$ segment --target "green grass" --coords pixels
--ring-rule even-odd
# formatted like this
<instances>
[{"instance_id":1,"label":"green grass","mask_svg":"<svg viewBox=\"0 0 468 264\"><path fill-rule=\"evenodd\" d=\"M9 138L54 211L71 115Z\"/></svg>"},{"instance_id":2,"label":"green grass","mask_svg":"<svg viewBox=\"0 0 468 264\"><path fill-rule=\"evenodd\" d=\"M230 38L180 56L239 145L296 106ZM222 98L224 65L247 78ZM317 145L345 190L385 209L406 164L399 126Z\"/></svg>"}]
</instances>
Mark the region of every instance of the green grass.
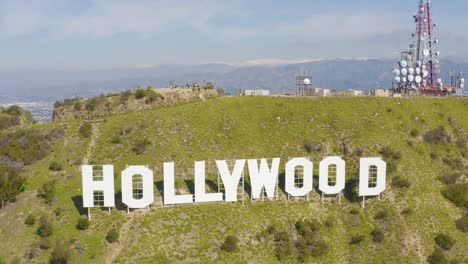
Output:
<instances>
[{"instance_id":1,"label":"green grass","mask_svg":"<svg viewBox=\"0 0 468 264\"><path fill-rule=\"evenodd\" d=\"M246 204L206 204L162 207L160 193L156 190L156 203L149 212L132 212L131 218L122 210L113 209L109 216L105 210L93 209L89 230L79 231L75 227L80 214L72 198L81 196L81 179L78 164L86 152L90 139L84 139L77 133L82 121L71 121L64 138L54 143L52 154L27 168L28 176L27 191L21 195L17 203L0 212L0 223L6 232L0 232L0 255L8 261L17 256L23 257L40 239L34 234L37 227L30 227L23 224L30 212L47 213L54 219L53 241L62 240L72 242L72 263L103 263L114 245L109 245L104 238L113 226L120 228L128 221L133 221L127 233L120 233L121 251L116 260L120 263L193 263L278 263L273 243L259 243L255 236L271 225L294 235L294 222L305 219L313 219L323 223L330 215L338 219L332 228L321 228L321 237L329 244L330 252L325 256L307 261L313 263L424 263L435 247L434 238L439 233L450 235L456 242L447 257L467 260L468 236L456 229L455 222L464 212L441 195L444 185L437 178L454 170L442 161L442 157L460 157L466 162L467 151L452 144L428 144L422 137L426 132L443 126L454 139L464 137L452 128L454 121L466 133L468 126L468 101L464 99L438 99L342 98L302 99L263 97L226 97L212 100L110 116L102 123L94 124L99 132L91 158L93 164L115 164L117 193L120 189L120 172L126 165L147 164L155 171L155 182L162 181L162 166L165 161L176 161L176 187L188 191L185 180L193 180L193 160L207 160L207 179L217 182L214 159L259 158L282 157L282 168L289 157L310 156L314 161L314 174L318 175L318 163L324 156L341 155L347 162L347 179L356 175L360 159L352 154L355 149L363 150L363 156L380 156L379 152L385 145L402 154L394 171L388 175L387 188L381 200L368 198L365 210L359 209L360 205L342 198L342 205L338 205L336 199L328 199L322 206L318 192L312 191L309 202L299 200L287 202L283 193L277 202L250 201L247 195ZM42 183L57 179L57 200L48 207L36 194ZM231 253L218 249L228 235L235 235L240 239L239 248ZM411 187L402 189L391 187L390 180L397 175L409 180ZM131 150L140 139L151 141L144 153L138 155ZM322 151L308 153L303 146L305 141L322 143ZM378 227L385 233L385 240L381 243L373 243L371 232ZM57 161L64 167L62 172L49 172L48 167L52 161ZM365 235L364 241L358 245L348 245L353 235ZM41 252L36 262L46 262L54 248ZM385 219L374 219L375 214L383 210L387 212ZM412 214L404 216L400 213L407 208L412 208ZM55 127L59 124L36 125L40 128ZM431 151L440 155L435 161L430 158ZM360 210L358 216L348 213L353 208ZM120 131L131 127L131 132L121 135ZM417 129L421 135L412 136L410 132ZM56 217L54 211L58 208L63 213ZM294 263L298 260L293 257L285 262ZM118 135L120 143L111 142Z\"/></svg>"}]
</instances>

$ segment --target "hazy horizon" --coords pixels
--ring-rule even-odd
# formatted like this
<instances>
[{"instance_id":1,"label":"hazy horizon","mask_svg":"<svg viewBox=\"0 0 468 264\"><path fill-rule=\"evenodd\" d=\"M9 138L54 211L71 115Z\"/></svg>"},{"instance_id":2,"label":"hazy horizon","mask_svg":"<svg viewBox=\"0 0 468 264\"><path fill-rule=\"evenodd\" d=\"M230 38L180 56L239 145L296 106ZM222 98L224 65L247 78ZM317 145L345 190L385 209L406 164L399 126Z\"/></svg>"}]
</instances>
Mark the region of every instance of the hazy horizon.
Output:
<instances>
[{"instance_id":1,"label":"hazy horizon","mask_svg":"<svg viewBox=\"0 0 468 264\"><path fill-rule=\"evenodd\" d=\"M299 0L294 1L238 0L226 1L204 0L195 2L186 0L173 1L127 0L84 0L80 1L64 0L0 0L0 40L2 44L0 50L0 71L86 71L104 69L135 68L171 64L191 65L217 63L236 65L248 63L273 63L311 59L360 58L397 58L399 52L407 47L411 40L411 34L415 27L412 14L417 11L418 1L397 0L388 2L365 0L345 1L333 0L324 2ZM442 56L463 59L468 58L468 32L463 28L468 22L463 10L468 9L468 1L452 0L449 5L441 0L433 0L433 13L437 28Z\"/></svg>"}]
</instances>

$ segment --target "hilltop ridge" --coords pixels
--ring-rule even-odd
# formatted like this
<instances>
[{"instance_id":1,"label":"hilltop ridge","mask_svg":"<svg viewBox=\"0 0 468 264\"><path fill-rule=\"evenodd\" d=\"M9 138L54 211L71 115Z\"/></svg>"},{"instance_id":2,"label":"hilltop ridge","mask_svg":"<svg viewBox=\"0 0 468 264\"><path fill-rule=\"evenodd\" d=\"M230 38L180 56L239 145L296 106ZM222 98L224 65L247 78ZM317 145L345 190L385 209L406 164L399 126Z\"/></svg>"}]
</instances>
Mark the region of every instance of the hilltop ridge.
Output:
<instances>
[{"instance_id":1,"label":"hilltop ridge","mask_svg":"<svg viewBox=\"0 0 468 264\"><path fill-rule=\"evenodd\" d=\"M10 262L44 263L63 251L70 263L296 263L423 263L435 256L462 263L467 260L466 212L468 204L466 196L468 151L466 139L468 103L467 98L296 98L274 97L221 97L212 99L109 115L100 123L92 123L79 119L71 119L65 127L60 122L32 125L31 129L43 131L63 131L62 137L52 137L50 148L40 159L25 166L26 181L20 194L0 211L0 257ZM283 190L284 178L280 176L279 200L275 201L251 201L246 188L244 204L206 204L163 207L161 201L162 163L169 160L176 163L176 187L180 193L193 193L193 161L207 160L207 191L216 192L217 175L213 161L217 159L280 157L284 163L290 157L310 157L314 162L314 176L318 174L317 163L323 156L340 155L346 162L346 187L340 205L334 197L328 197L321 204L319 192L313 191L308 200L288 200ZM106 208L92 210L92 220L88 226L78 225L87 212L82 208L80 168L81 164L114 164L117 206L109 215ZM148 165L155 173L155 204L148 210L126 212L120 201L120 171L130 164ZM388 164L387 188L381 199L369 198L363 211L355 192L359 158L380 155ZM449 249L439 253L436 236L452 243ZM34 223L28 221L30 214L37 219Z\"/></svg>"}]
</instances>

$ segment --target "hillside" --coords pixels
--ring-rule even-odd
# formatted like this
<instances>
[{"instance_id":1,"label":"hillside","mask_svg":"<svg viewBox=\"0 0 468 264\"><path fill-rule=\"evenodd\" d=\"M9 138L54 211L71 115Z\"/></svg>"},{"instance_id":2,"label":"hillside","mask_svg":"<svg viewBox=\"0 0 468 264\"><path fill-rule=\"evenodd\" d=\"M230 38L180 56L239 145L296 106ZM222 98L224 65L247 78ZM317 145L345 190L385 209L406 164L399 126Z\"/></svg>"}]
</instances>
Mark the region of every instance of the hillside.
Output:
<instances>
[{"instance_id":1,"label":"hillside","mask_svg":"<svg viewBox=\"0 0 468 264\"><path fill-rule=\"evenodd\" d=\"M425 263L431 254L463 263L467 261L468 238L459 219L466 215L468 206L467 163L468 100L452 98L436 99L425 98L409 99L383 98L328 98L222 97L216 99L106 116L104 122L90 124L80 120L73 120L63 127L58 123L30 125L30 129L49 135L50 150L45 148L44 155L25 165L23 192L0 210L0 264L2 258L8 263L45 263L53 256L68 255L71 263L361 263ZM323 156L340 155L346 160L347 188L341 205L334 199L327 199L321 204L318 191L312 192L309 201L300 200L288 201L282 190L278 201L251 201L246 192L245 205L228 203L164 207L161 202L162 166L164 161L176 161L177 189L187 194L193 187L193 160L207 160L207 182L217 183L213 160L242 158L281 157L283 166L288 157L309 156L314 162L314 175L318 175L318 163ZM132 211L129 215L121 204L108 215L107 209L92 209L92 222L86 230L77 230L78 219L87 212L81 206L81 178L79 170L82 163L115 165L117 194L120 189L120 171L130 164L149 165L155 172L155 203L150 210ZM354 194L360 156L381 156L388 162L387 187L381 199L367 199L366 209L362 209ZM446 234L455 242L452 248L440 253L435 242L437 234ZM239 242L231 252L224 242L228 235L236 236ZM118 242L110 243L105 240L112 227L119 230ZM36 222L26 221L31 214L36 218Z\"/></svg>"}]
</instances>

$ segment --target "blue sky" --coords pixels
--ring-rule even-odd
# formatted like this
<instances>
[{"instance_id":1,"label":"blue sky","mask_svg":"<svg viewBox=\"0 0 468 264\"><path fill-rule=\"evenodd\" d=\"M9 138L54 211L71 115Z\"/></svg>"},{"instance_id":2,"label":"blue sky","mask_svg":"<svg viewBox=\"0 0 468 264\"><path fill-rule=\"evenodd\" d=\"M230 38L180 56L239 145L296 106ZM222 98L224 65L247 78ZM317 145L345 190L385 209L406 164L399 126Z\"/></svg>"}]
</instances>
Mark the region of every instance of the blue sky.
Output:
<instances>
[{"instance_id":1,"label":"blue sky","mask_svg":"<svg viewBox=\"0 0 468 264\"><path fill-rule=\"evenodd\" d=\"M418 0L271 0L0 0L0 71L35 70L88 70L127 67L142 67L169 63L192 64L217 62L234 64L279 62L334 58L379 57L397 57L397 52L408 46L414 26L411 15L417 10ZM468 58L468 16L468 0L433 0L434 14L437 23L442 55Z\"/></svg>"}]
</instances>

